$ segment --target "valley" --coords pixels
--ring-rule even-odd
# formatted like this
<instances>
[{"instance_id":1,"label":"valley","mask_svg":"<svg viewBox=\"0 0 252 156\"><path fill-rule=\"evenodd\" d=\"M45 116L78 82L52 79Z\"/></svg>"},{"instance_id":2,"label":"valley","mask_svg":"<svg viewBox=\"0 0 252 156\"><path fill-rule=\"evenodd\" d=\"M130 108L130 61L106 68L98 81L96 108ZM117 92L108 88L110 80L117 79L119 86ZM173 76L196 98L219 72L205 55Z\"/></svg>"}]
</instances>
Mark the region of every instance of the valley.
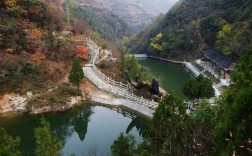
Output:
<instances>
[{"instance_id":1,"label":"valley","mask_svg":"<svg viewBox=\"0 0 252 156\"><path fill-rule=\"evenodd\" d=\"M252 76L251 72L252 52L252 0L235 1L231 0L0 0L0 155L70 156L97 155L129 156L172 155L231 155L235 156L242 155L246 156L252 154L251 128L252 116Z\"/></svg>"}]
</instances>

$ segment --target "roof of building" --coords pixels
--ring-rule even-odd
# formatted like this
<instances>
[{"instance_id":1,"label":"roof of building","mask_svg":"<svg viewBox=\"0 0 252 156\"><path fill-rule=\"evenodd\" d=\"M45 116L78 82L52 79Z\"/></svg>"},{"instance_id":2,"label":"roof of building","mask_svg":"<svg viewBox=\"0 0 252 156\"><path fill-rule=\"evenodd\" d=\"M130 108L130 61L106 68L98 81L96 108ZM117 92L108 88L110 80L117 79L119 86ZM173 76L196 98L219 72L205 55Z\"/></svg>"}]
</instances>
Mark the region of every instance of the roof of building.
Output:
<instances>
[{"instance_id":1,"label":"roof of building","mask_svg":"<svg viewBox=\"0 0 252 156\"><path fill-rule=\"evenodd\" d=\"M223 55L223 54L215 52L214 50L210 49L209 49L205 51L204 54L205 58L209 59L210 60L216 64L220 67L225 69L229 69L230 66L232 62L231 59L228 58Z\"/></svg>"}]
</instances>

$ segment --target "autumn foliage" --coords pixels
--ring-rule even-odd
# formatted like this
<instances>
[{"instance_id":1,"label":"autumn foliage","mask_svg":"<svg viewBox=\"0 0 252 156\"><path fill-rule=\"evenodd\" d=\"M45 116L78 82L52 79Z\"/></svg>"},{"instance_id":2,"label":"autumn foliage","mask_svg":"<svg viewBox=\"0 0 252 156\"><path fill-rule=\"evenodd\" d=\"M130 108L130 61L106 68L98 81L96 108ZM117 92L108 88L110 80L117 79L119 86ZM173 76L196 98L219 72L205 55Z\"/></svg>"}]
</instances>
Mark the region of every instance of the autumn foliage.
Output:
<instances>
[{"instance_id":1,"label":"autumn foliage","mask_svg":"<svg viewBox=\"0 0 252 156\"><path fill-rule=\"evenodd\" d=\"M82 45L77 45L76 48L76 57L79 58L80 58L84 60L89 60L88 54L89 56L89 50L88 52L87 48Z\"/></svg>"},{"instance_id":2,"label":"autumn foliage","mask_svg":"<svg viewBox=\"0 0 252 156\"><path fill-rule=\"evenodd\" d=\"M32 30L32 36L36 38L40 38L42 35L42 33L40 29L36 28L35 28L33 29Z\"/></svg>"},{"instance_id":3,"label":"autumn foliage","mask_svg":"<svg viewBox=\"0 0 252 156\"><path fill-rule=\"evenodd\" d=\"M31 60L33 60L35 62L40 62L41 60L46 58L44 54L40 52L35 52L37 53L33 54L30 56Z\"/></svg>"},{"instance_id":4,"label":"autumn foliage","mask_svg":"<svg viewBox=\"0 0 252 156\"><path fill-rule=\"evenodd\" d=\"M15 9L15 8L17 4L16 0L4 0L4 2L8 10L12 10Z\"/></svg>"}]
</instances>

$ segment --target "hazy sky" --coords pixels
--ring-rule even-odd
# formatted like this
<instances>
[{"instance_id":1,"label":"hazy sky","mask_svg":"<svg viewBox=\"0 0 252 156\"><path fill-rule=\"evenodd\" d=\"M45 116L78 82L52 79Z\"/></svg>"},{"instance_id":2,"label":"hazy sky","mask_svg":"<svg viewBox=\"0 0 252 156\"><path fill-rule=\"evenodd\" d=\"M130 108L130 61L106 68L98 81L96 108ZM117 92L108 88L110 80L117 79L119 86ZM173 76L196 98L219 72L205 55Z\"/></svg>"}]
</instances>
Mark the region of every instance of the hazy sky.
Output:
<instances>
[{"instance_id":1,"label":"hazy sky","mask_svg":"<svg viewBox=\"0 0 252 156\"><path fill-rule=\"evenodd\" d=\"M180 0L142 0L142 3L145 9L151 11L155 11L157 13L166 13L175 3L179 1Z\"/></svg>"},{"instance_id":2,"label":"hazy sky","mask_svg":"<svg viewBox=\"0 0 252 156\"><path fill-rule=\"evenodd\" d=\"M130 3L128 4L137 2L142 5L142 8L148 12L153 13L157 15L161 13L166 13L175 3L179 1L180 0L93 0L100 3L108 4L106 5L110 6L113 2L121 2Z\"/></svg>"}]
</instances>

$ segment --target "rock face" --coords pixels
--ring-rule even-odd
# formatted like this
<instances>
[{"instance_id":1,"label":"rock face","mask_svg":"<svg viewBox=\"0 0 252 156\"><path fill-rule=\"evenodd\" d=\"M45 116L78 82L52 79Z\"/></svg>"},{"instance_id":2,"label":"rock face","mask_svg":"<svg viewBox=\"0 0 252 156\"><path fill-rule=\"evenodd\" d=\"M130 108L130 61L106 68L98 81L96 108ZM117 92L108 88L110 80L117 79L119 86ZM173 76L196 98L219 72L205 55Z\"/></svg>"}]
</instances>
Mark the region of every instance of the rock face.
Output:
<instances>
[{"instance_id":1,"label":"rock face","mask_svg":"<svg viewBox=\"0 0 252 156\"><path fill-rule=\"evenodd\" d=\"M82 96L79 96L71 97L68 103L64 105L61 104L47 105L36 107L36 108L32 106L27 106L27 100L28 100L33 97L33 96L32 92L27 92L27 96L22 96L18 94L13 93L9 94L5 94L1 96L0 97L0 114L10 112L27 112L31 114L35 114L49 112L60 112L65 111L72 108L73 106L81 101L85 101L90 100L90 95L87 93L82 93Z\"/></svg>"},{"instance_id":2,"label":"rock face","mask_svg":"<svg viewBox=\"0 0 252 156\"><path fill-rule=\"evenodd\" d=\"M5 94L2 96L0 96L0 113L3 113L11 111L26 111L26 106L25 108L26 103L27 102L25 102L27 98L23 96L21 96L17 94L11 93L13 94Z\"/></svg>"}]
</instances>

